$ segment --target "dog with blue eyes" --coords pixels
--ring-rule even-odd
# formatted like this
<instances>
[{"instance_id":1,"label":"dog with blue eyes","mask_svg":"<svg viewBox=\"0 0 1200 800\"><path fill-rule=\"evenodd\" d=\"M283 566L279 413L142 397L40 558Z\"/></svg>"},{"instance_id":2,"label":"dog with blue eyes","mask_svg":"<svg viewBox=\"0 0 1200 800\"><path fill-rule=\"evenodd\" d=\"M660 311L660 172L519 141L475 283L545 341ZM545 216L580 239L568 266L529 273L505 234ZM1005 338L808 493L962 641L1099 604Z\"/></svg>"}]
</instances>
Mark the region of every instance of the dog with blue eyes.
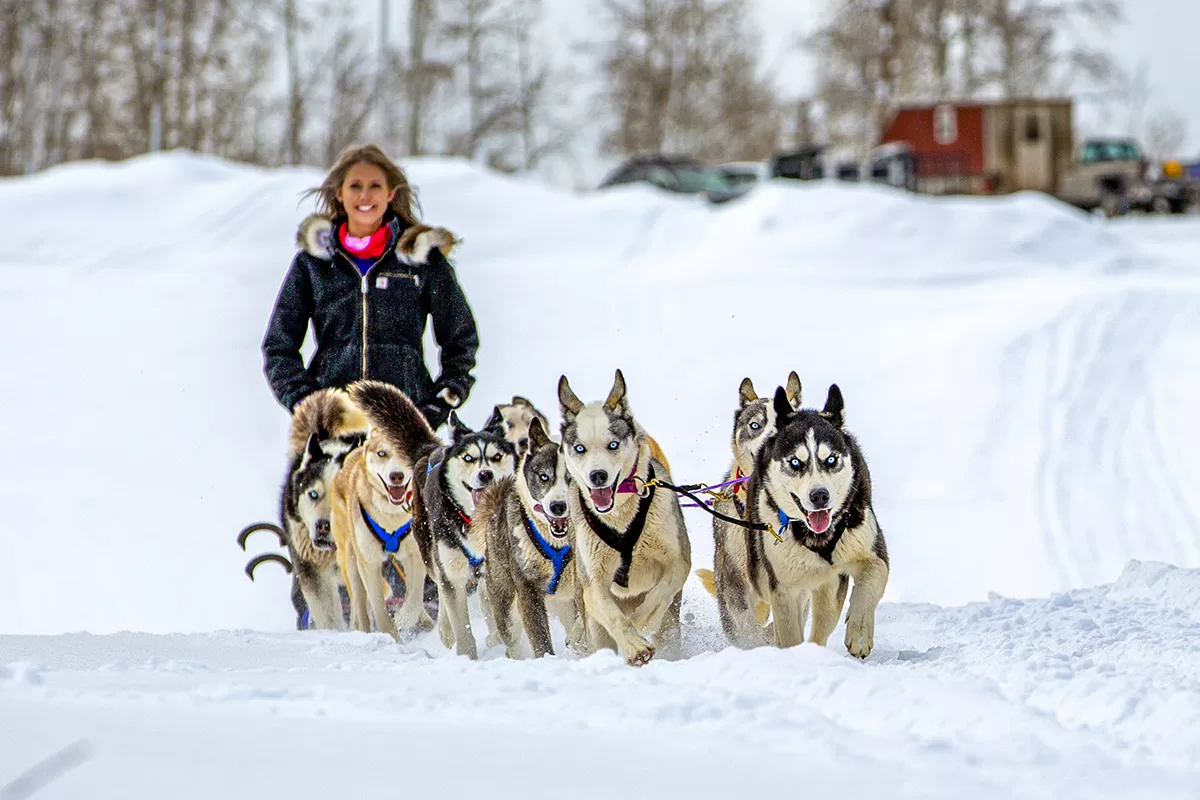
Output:
<instances>
[{"instance_id":1,"label":"dog with blue eyes","mask_svg":"<svg viewBox=\"0 0 1200 800\"><path fill-rule=\"evenodd\" d=\"M782 648L805 642L805 614L811 607L812 623L808 640L824 646L837 625L852 579L853 585L846 622L845 644L850 655L865 659L873 650L875 612L886 586L890 569L886 543L873 509L869 470L856 440L845 428L844 399L837 384L830 386L823 410L794 409L784 388L777 389L774 399L775 431L760 447L748 486L747 509L752 523L767 523L778 532L782 541L758 531L745 531L752 576L759 596L769 599L775 643Z\"/></svg>"},{"instance_id":2,"label":"dog with blue eyes","mask_svg":"<svg viewBox=\"0 0 1200 800\"><path fill-rule=\"evenodd\" d=\"M572 487L568 495L570 523L575 542L576 580L591 649L616 649L630 665L642 666L657 654L669 659L681 656L680 615L683 587L691 568L691 550L679 501L673 492L657 487L655 479L671 481L667 466L653 455L650 439L630 410L623 374L617 369L609 396L602 402L582 403L564 376L560 377L558 392L562 421L562 446Z\"/></svg>"}]
</instances>

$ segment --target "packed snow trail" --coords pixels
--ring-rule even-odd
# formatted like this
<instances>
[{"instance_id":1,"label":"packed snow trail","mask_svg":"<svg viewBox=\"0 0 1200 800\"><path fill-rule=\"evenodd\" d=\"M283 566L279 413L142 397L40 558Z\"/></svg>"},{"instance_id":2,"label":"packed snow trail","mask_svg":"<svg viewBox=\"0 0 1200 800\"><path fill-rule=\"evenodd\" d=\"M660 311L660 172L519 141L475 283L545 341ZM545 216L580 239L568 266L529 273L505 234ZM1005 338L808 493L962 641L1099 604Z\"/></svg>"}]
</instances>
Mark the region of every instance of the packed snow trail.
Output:
<instances>
[{"instance_id":1,"label":"packed snow trail","mask_svg":"<svg viewBox=\"0 0 1200 800\"><path fill-rule=\"evenodd\" d=\"M798 792L886 791L889 797L1193 798L1200 772L1200 571L1133 561L1114 584L1032 600L1000 598L956 608L885 603L879 613L876 650L864 664L845 655L840 627L828 648L704 652L717 631L710 599L692 596L685 633L690 659L632 670L613 654L510 662L494 647L478 663L446 654L433 633L405 646L379 635L228 632L203 635L0 637L1 786L19 770L72 741L85 740L93 759L48 787L45 800L85 796L156 797L169 785L172 797L255 796L323 797L334 791L485 792L490 796L576 796L687 797L756 796L788 785Z\"/></svg>"}]
</instances>

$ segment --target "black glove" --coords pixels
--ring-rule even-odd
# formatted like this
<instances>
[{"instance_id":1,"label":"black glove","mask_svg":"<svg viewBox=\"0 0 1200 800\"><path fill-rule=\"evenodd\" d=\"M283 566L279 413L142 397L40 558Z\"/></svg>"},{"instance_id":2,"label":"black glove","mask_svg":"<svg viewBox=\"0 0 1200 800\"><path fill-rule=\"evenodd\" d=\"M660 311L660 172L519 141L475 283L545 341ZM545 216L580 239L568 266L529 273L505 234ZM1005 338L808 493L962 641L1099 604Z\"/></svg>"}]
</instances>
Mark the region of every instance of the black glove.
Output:
<instances>
[{"instance_id":1,"label":"black glove","mask_svg":"<svg viewBox=\"0 0 1200 800\"><path fill-rule=\"evenodd\" d=\"M435 431L447 422L451 409L444 399L436 396L432 401L420 407L419 409L428 422L431 428Z\"/></svg>"}]
</instances>

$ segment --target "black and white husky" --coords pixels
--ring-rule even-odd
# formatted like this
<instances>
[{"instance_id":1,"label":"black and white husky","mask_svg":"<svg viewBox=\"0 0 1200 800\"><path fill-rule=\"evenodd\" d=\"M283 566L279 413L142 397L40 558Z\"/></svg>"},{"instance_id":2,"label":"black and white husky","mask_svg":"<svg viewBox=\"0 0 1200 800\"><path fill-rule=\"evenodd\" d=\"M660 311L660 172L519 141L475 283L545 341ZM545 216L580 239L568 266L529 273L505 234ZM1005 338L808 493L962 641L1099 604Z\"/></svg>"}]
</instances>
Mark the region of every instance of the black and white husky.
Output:
<instances>
[{"instance_id":1,"label":"black and white husky","mask_svg":"<svg viewBox=\"0 0 1200 800\"><path fill-rule=\"evenodd\" d=\"M549 438L539 419L534 418L528 427L525 445L515 475L500 479L485 490L477 504L472 527L480 527L487 541L484 577L489 608L489 626L503 644L510 659L520 657L520 632L525 631L535 657L553 655L548 610L553 612L567 632L568 647L577 652L586 650L586 640L575 597L576 579L568 516L569 479L560 445Z\"/></svg>"},{"instance_id":2,"label":"black and white husky","mask_svg":"<svg viewBox=\"0 0 1200 800\"><path fill-rule=\"evenodd\" d=\"M470 621L467 602L468 593L481 579L487 544L482 531L471 527L475 506L484 490L496 480L511 475L515 468L516 456L513 446L498 429L471 430L452 413L450 420L451 442L418 461L415 467L419 490L415 495L413 528L426 564L438 587L438 631L444 645L472 658L477 658L477 647Z\"/></svg>"},{"instance_id":3,"label":"black and white husky","mask_svg":"<svg viewBox=\"0 0 1200 800\"><path fill-rule=\"evenodd\" d=\"M872 506L871 482L867 464L854 437L844 427L844 400L838 387L832 384L823 410L794 410L783 387L778 388L773 403L777 430L760 448L749 484L747 506L751 522L771 524L784 539L779 544L769 533L746 531L749 567L760 595L769 599L776 643L783 648L804 642L805 611L811 602L812 624L809 640L824 646L838 622L851 578L854 584L850 598L845 643L850 654L865 659L874 647L874 615L890 574L887 547Z\"/></svg>"},{"instance_id":4,"label":"black and white husky","mask_svg":"<svg viewBox=\"0 0 1200 800\"><path fill-rule=\"evenodd\" d=\"M653 479L671 480L666 466L652 457L649 439L629 408L623 374L618 370L606 401L584 404L573 392L565 376L560 377L558 393L562 418L562 444L574 488L569 494L569 508L576 544L576 566L591 649L605 647L618 650L631 665L644 665L660 650L668 659L680 656L680 613L683 587L691 568L690 544L677 496L668 490L654 487Z\"/></svg>"}]
</instances>

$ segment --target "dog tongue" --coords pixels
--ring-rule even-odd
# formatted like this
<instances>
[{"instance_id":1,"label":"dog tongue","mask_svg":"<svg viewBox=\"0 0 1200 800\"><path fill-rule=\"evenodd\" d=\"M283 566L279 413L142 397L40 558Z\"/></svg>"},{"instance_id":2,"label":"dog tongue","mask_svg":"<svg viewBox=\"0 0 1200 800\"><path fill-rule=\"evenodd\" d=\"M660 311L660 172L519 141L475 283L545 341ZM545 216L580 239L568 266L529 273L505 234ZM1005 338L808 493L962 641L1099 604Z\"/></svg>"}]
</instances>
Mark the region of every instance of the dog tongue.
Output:
<instances>
[{"instance_id":1,"label":"dog tongue","mask_svg":"<svg viewBox=\"0 0 1200 800\"><path fill-rule=\"evenodd\" d=\"M593 503L597 509L608 509L613 505L614 490L610 487L598 489L591 489L590 494Z\"/></svg>"},{"instance_id":2,"label":"dog tongue","mask_svg":"<svg viewBox=\"0 0 1200 800\"><path fill-rule=\"evenodd\" d=\"M386 490L392 503L400 503L404 500L406 492L406 486L402 486L388 485Z\"/></svg>"},{"instance_id":3,"label":"dog tongue","mask_svg":"<svg viewBox=\"0 0 1200 800\"><path fill-rule=\"evenodd\" d=\"M811 530L818 534L824 533L830 525L830 512L827 510L820 510L807 513L807 523Z\"/></svg>"},{"instance_id":4,"label":"dog tongue","mask_svg":"<svg viewBox=\"0 0 1200 800\"><path fill-rule=\"evenodd\" d=\"M471 492L472 502L477 504L478 503L483 491L482 489L472 489Z\"/></svg>"}]
</instances>

